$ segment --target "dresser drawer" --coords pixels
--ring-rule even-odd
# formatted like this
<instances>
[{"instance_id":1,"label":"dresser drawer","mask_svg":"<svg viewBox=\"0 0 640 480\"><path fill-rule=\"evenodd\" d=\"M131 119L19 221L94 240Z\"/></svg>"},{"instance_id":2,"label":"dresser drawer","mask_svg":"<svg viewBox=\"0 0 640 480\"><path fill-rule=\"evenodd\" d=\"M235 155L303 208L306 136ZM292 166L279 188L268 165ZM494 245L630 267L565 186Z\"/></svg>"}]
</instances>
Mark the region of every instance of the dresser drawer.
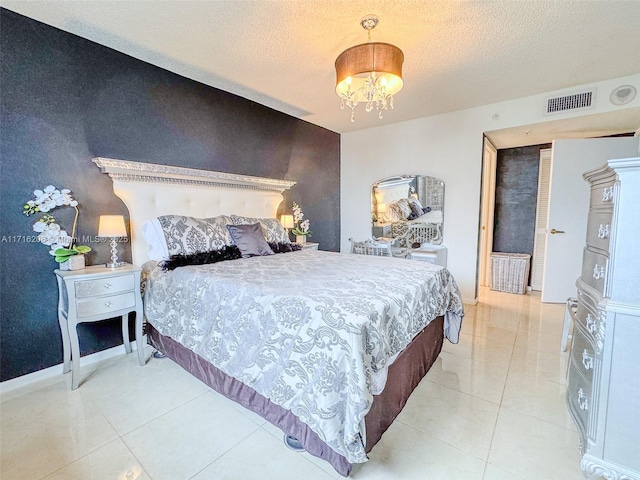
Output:
<instances>
[{"instance_id":1,"label":"dresser drawer","mask_svg":"<svg viewBox=\"0 0 640 480\"><path fill-rule=\"evenodd\" d=\"M583 281L592 287L604 296L606 296L605 288L608 271L608 255L585 248L583 256L582 277Z\"/></svg>"},{"instance_id":2,"label":"dresser drawer","mask_svg":"<svg viewBox=\"0 0 640 480\"><path fill-rule=\"evenodd\" d=\"M590 384L592 383L594 369L596 362L594 340L592 336L587 334L583 329L582 325L577 324L574 329L571 350L571 356L574 362Z\"/></svg>"},{"instance_id":3,"label":"dresser drawer","mask_svg":"<svg viewBox=\"0 0 640 480\"><path fill-rule=\"evenodd\" d=\"M615 190L615 177L613 174L610 180L597 183L592 186L591 191L590 205L591 209L612 208L614 204L616 191Z\"/></svg>"},{"instance_id":4,"label":"dresser drawer","mask_svg":"<svg viewBox=\"0 0 640 480\"><path fill-rule=\"evenodd\" d=\"M75 281L75 285L76 299L96 296L113 294L123 292L134 290L134 274L94 280Z\"/></svg>"},{"instance_id":5,"label":"dresser drawer","mask_svg":"<svg viewBox=\"0 0 640 480\"><path fill-rule=\"evenodd\" d=\"M570 412L574 418L579 429L587 436L589 433L587 429L590 409L592 409L592 383L586 379L580 370L580 368L575 362L574 358L571 358L569 364L569 384L567 388L567 395L566 399Z\"/></svg>"},{"instance_id":6,"label":"dresser drawer","mask_svg":"<svg viewBox=\"0 0 640 480\"><path fill-rule=\"evenodd\" d=\"M77 316L78 318L96 315L105 314L127 308L133 308L135 305L135 296L134 291L122 294L82 300L78 300L76 303Z\"/></svg>"},{"instance_id":7,"label":"dresser drawer","mask_svg":"<svg viewBox=\"0 0 640 480\"><path fill-rule=\"evenodd\" d=\"M590 212L588 219L586 242L588 245L601 250L609 254L609 247L611 232L612 212L603 212Z\"/></svg>"},{"instance_id":8,"label":"dresser drawer","mask_svg":"<svg viewBox=\"0 0 640 480\"><path fill-rule=\"evenodd\" d=\"M576 314L576 323L581 330L590 340L592 345L596 346L602 344L604 336L604 325L600 323L600 318L595 301L591 296L582 290L578 290L578 302ZM595 351L600 351L599 346Z\"/></svg>"}]
</instances>

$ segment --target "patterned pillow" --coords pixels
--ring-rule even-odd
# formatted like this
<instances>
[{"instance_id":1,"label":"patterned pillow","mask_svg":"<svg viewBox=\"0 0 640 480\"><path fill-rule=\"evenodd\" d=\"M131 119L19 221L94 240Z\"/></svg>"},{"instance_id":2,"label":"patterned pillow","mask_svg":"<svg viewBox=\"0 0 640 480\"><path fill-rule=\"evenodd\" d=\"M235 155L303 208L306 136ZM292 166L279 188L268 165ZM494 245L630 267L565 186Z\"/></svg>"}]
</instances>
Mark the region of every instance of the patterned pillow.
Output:
<instances>
[{"instance_id":1,"label":"patterned pillow","mask_svg":"<svg viewBox=\"0 0 640 480\"><path fill-rule=\"evenodd\" d=\"M387 208L386 216L389 220L394 221L402 221L407 219L404 213L400 207L395 203L391 203Z\"/></svg>"},{"instance_id":2,"label":"patterned pillow","mask_svg":"<svg viewBox=\"0 0 640 480\"><path fill-rule=\"evenodd\" d=\"M423 208L419 200L415 198L411 197L407 200L415 219L423 214Z\"/></svg>"},{"instance_id":3,"label":"patterned pillow","mask_svg":"<svg viewBox=\"0 0 640 480\"><path fill-rule=\"evenodd\" d=\"M226 227L230 234L235 244L239 249L243 258L257 256L273 255L274 253L263 236L261 227L259 223L254 224L232 225L227 225Z\"/></svg>"},{"instance_id":4,"label":"patterned pillow","mask_svg":"<svg viewBox=\"0 0 640 480\"><path fill-rule=\"evenodd\" d=\"M266 241L272 243L290 243L289 237L279 220L275 218L254 218L235 215L231 215L231 219L234 225L243 225L259 223Z\"/></svg>"},{"instance_id":5,"label":"patterned pillow","mask_svg":"<svg viewBox=\"0 0 640 480\"><path fill-rule=\"evenodd\" d=\"M158 217L161 226L165 236L169 255L186 255L219 249L234 242L225 226L232 223L231 218L225 215L204 219L175 215L168 215Z\"/></svg>"},{"instance_id":6,"label":"patterned pillow","mask_svg":"<svg viewBox=\"0 0 640 480\"><path fill-rule=\"evenodd\" d=\"M405 219L409 217L411 215L412 211L411 207L409 204L409 199L405 198L398 200L396 203L402 211L404 213L404 217Z\"/></svg>"},{"instance_id":7,"label":"patterned pillow","mask_svg":"<svg viewBox=\"0 0 640 480\"><path fill-rule=\"evenodd\" d=\"M411 209L406 199L401 199L388 206L387 212L391 212L391 215L395 221L405 221L412 214Z\"/></svg>"}]
</instances>

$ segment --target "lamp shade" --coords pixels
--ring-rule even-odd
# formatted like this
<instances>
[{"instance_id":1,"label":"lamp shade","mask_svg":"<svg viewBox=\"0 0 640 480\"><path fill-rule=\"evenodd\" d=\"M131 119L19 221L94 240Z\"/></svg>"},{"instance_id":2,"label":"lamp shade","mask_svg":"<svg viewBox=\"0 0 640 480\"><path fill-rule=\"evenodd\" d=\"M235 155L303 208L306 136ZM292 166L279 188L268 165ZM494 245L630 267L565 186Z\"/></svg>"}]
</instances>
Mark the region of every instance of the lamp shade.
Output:
<instances>
[{"instance_id":1,"label":"lamp shade","mask_svg":"<svg viewBox=\"0 0 640 480\"><path fill-rule=\"evenodd\" d=\"M355 101L362 102L368 101L365 97L361 97L360 89L365 83L367 77L374 73L378 77L380 82L386 89L386 95L394 95L403 88L402 67L404 59L403 52L397 47L387 43L371 42L351 47L340 54L335 62L336 74L336 93L340 96L349 90L357 92L358 97Z\"/></svg>"},{"instance_id":2,"label":"lamp shade","mask_svg":"<svg viewBox=\"0 0 640 480\"><path fill-rule=\"evenodd\" d=\"M294 222L293 215L281 215L280 221L282 225L285 229L293 228L294 226Z\"/></svg>"},{"instance_id":3,"label":"lamp shade","mask_svg":"<svg viewBox=\"0 0 640 480\"><path fill-rule=\"evenodd\" d=\"M383 203L379 204L377 209L378 213L386 213L387 211L387 205Z\"/></svg>"},{"instance_id":4,"label":"lamp shade","mask_svg":"<svg viewBox=\"0 0 640 480\"><path fill-rule=\"evenodd\" d=\"M127 236L127 233L123 215L100 215L99 220L98 237L122 237Z\"/></svg>"}]
</instances>

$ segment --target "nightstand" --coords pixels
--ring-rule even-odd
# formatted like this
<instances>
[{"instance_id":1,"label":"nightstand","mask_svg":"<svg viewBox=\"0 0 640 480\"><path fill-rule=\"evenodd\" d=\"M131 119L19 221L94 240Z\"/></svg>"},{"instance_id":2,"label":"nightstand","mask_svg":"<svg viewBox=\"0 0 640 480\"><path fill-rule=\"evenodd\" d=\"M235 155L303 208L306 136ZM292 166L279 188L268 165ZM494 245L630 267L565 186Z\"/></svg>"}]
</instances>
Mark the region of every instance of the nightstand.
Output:
<instances>
[{"instance_id":1,"label":"nightstand","mask_svg":"<svg viewBox=\"0 0 640 480\"><path fill-rule=\"evenodd\" d=\"M80 377L80 356L77 324L85 322L95 322L121 316L123 340L126 354L131 353L128 325L128 313L136 312L135 327L138 357L141 366L145 365L143 338L143 310L140 289L141 268L129 264L118 268L108 268L103 265L87 267L79 270L69 271L55 270L59 291L58 316L63 342L63 373L72 372L72 389L78 388Z\"/></svg>"},{"instance_id":2,"label":"nightstand","mask_svg":"<svg viewBox=\"0 0 640 480\"><path fill-rule=\"evenodd\" d=\"M316 250L318 250L319 244L320 243L309 242L305 242L302 246L303 249Z\"/></svg>"},{"instance_id":3,"label":"nightstand","mask_svg":"<svg viewBox=\"0 0 640 480\"><path fill-rule=\"evenodd\" d=\"M372 235L377 238L380 237L389 237L391 233L391 223L387 223L381 224L376 223L372 225Z\"/></svg>"}]
</instances>

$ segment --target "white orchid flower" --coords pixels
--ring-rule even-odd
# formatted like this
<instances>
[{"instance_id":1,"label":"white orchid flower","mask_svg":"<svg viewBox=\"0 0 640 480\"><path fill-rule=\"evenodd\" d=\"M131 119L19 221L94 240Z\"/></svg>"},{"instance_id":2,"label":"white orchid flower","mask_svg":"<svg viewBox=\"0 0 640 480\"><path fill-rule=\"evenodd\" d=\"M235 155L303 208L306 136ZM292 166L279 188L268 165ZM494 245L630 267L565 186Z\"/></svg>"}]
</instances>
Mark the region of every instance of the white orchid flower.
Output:
<instances>
[{"instance_id":1,"label":"white orchid flower","mask_svg":"<svg viewBox=\"0 0 640 480\"><path fill-rule=\"evenodd\" d=\"M48 229L47 226L48 225L43 222L39 221L33 224L33 231L38 232L43 232Z\"/></svg>"}]
</instances>

